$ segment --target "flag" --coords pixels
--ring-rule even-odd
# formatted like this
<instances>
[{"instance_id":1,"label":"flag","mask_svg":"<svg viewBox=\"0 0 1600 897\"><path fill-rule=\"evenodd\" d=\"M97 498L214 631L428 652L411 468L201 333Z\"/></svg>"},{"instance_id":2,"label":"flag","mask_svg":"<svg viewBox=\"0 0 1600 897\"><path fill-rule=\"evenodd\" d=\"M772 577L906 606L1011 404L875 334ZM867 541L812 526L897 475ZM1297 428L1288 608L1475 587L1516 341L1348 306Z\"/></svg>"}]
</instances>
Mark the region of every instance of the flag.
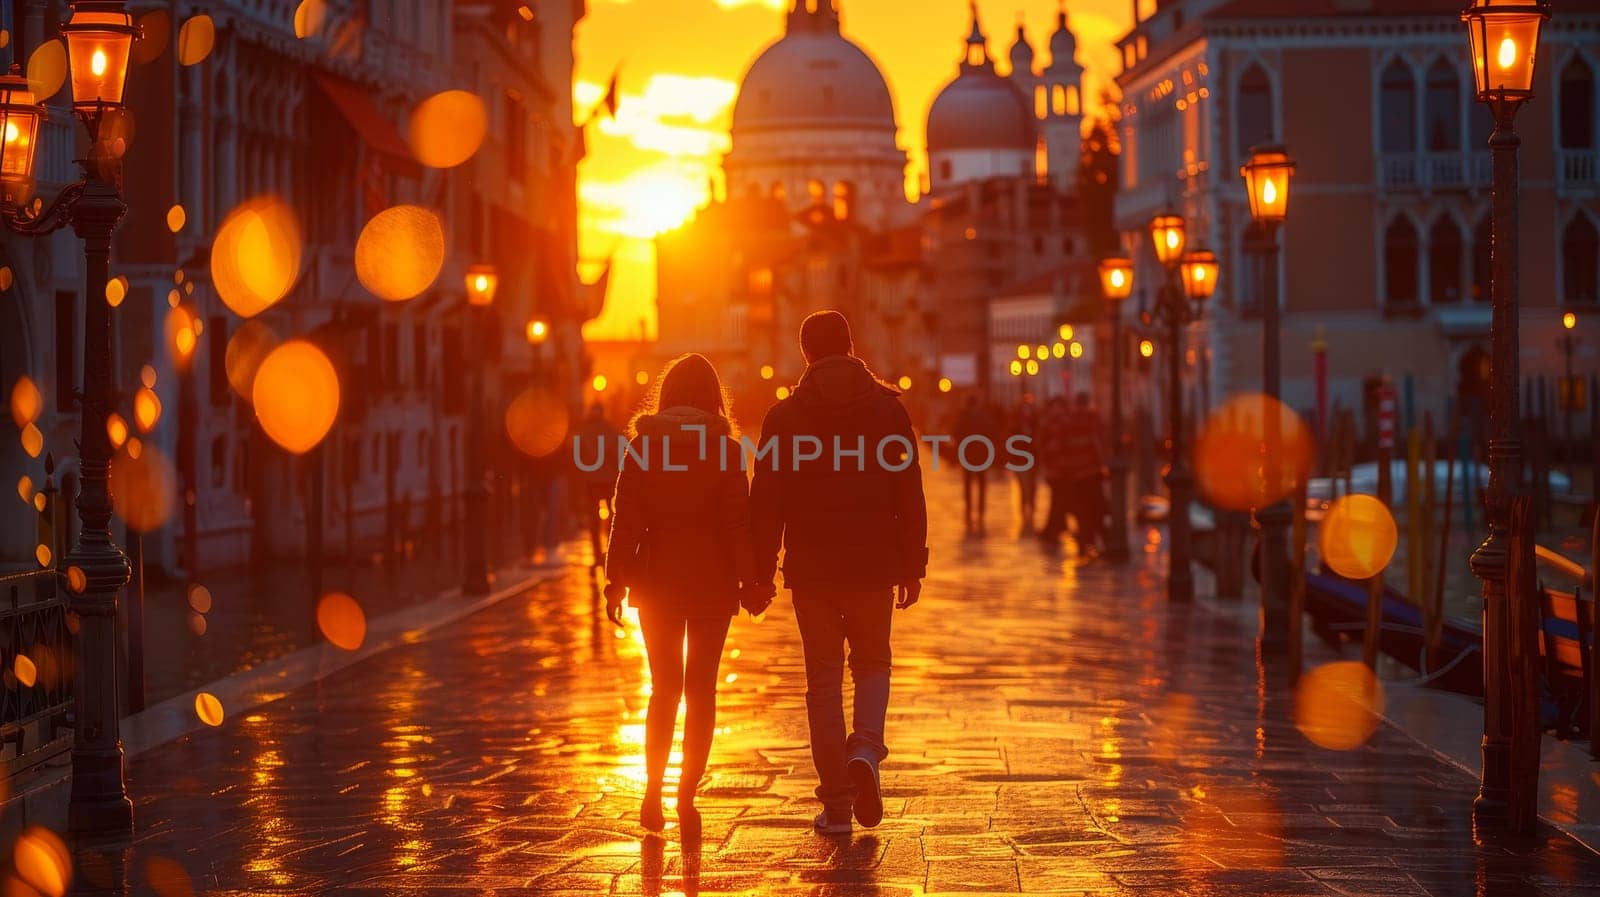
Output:
<instances>
[{"instance_id":1,"label":"flag","mask_svg":"<svg viewBox=\"0 0 1600 897\"><path fill-rule=\"evenodd\" d=\"M619 102L619 86L620 66L613 74L603 102L611 118L615 119L617 114Z\"/></svg>"}]
</instances>

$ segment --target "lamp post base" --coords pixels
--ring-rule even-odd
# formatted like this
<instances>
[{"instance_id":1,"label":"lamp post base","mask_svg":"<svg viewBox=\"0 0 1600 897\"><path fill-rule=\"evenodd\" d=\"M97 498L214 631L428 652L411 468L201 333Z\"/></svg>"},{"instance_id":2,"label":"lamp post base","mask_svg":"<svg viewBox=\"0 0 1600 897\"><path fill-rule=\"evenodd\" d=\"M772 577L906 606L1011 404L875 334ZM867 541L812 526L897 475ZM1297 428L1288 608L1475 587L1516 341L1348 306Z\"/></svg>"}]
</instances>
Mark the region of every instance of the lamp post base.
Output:
<instances>
[{"instance_id":1,"label":"lamp post base","mask_svg":"<svg viewBox=\"0 0 1600 897\"><path fill-rule=\"evenodd\" d=\"M476 596L488 595L492 589L486 557L487 547L481 525L485 523L488 498L487 489L476 483L469 488L465 497L465 514L462 522L464 567L463 572L462 592L467 595Z\"/></svg>"},{"instance_id":2,"label":"lamp post base","mask_svg":"<svg viewBox=\"0 0 1600 897\"><path fill-rule=\"evenodd\" d=\"M1170 539L1168 593L1169 601L1183 603L1192 602L1194 595L1190 514L1192 480L1187 468L1175 463L1169 470L1166 479L1171 499L1168 523Z\"/></svg>"},{"instance_id":3,"label":"lamp post base","mask_svg":"<svg viewBox=\"0 0 1600 897\"><path fill-rule=\"evenodd\" d=\"M1289 573L1287 531L1293 520L1292 511L1286 503L1278 502L1258 512L1257 519L1261 529L1260 583L1261 605L1261 625L1259 641L1263 650L1279 653L1286 652L1289 645L1289 628L1299 622L1290 620L1288 611Z\"/></svg>"},{"instance_id":4,"label":"lamp post base","mask_svg":"<svg viewBox=\"0 0 1600 897\"><path fill-rule=\"evenodd\" d=\"M1130 556L1126 511L1128 463L1118 455L1109 462L1110 488L1110 516L1111 524L1107 534L1105 558L1113 562L1125 562Z\"/></svg>"}]
</instances>

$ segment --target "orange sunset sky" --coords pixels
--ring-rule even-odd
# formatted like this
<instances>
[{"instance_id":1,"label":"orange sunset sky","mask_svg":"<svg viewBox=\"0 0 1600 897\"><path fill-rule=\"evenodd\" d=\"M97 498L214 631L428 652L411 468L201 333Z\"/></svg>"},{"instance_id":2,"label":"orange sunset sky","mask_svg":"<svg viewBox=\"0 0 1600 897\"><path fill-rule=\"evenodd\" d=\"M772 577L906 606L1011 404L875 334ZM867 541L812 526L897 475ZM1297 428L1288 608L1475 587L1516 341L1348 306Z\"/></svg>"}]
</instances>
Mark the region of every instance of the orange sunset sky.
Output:
<instances>
[{"instance_id":1,"label":"orange sunset sky","mask_svg":"<svg viewBox=\"0 0 1600 897\"><path fill-rule=\"evenodd\" d=\"M655 335L653 235L682 224L709 200L709 183L729 145L728 128L740 78L758 53L781 35L789 0L592 0L577 37L576 114L581 122L602 98L613 71L621 70L618 120L597 120L588 133L589 156L579 169L581 243L586 277L593 277L602 259L615 258L604 315L585 329L591 339L637 339L641 331ZM968 0L839 0L845 35L868 51L884 73L895 98L900 143L911 155L908 184L912 190L924 167L924 119L935 95L956 74L969 24ZM1078 61L1088 69L1084 97L1097 98L1118 68L1113 41L1131 26L1131 0L1074 0L1068 4L1070 26L1078 37ZM1004 74L1018 16L1023 18L1040 64L1048 60L1048 35L1053 29L1059 0L980 0L978 7L992 53Z\"/></svg>"}]
</instances>

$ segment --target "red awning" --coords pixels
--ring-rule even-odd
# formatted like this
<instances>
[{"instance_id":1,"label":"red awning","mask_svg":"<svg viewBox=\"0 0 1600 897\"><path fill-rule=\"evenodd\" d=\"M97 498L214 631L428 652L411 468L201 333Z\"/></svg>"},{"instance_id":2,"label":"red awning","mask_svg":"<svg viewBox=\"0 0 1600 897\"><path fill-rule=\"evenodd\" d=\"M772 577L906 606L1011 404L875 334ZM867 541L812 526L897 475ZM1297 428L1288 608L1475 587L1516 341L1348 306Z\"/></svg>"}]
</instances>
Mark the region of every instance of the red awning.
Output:
<instances>
[{"instance_id":1,"label":"red awning","mask_svg":"<svg viewBox=\"0 0 1600 897\"><path fill-rule=\"evenodd\" d=\"M319 71L312 71L314 79L367 147L384 156L398 172L419 178L423 167L415 160L406 141L395 126L380 112L367 89L353 82Z\"/></svg>"}]
</instances>

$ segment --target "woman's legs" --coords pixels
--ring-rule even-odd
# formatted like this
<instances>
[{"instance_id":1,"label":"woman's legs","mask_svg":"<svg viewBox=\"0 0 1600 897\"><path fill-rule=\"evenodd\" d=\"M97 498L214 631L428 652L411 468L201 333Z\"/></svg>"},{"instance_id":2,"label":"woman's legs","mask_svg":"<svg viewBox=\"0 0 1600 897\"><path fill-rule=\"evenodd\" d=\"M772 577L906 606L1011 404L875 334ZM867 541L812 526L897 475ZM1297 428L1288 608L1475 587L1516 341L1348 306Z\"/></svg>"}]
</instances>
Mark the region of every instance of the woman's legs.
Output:
<instances>
[{"instance_id":1,"label":"woman's legs","mask_svg":"<svg viewBox=\"0 0 1600 897\"><path fill-rule=\"evenodd\" d=\"M640 621L651 677L651 691L645 727L645 751L647 778L646 794L641 812L641 822L648 830L659 831L664 825L661 807L661 793L672 744L678 708L683 691L684 677L684 641L687 621L677 614L656 612L646 606L640 610Z\"/></svg>"},{"instance_id":2,"label":"woman's legs","mask_svg":"<svg viewBox=\"0 0 1600 897\"><path fill-rule=\"evenodd\" d=\"M716 720L716 691L719 677L721 655L731 621L728 617L689 620L685 674L686 714L683 759L679 791L680 815L692 810L696 790L706 771Z\"/></svg>"}]
</instances>

